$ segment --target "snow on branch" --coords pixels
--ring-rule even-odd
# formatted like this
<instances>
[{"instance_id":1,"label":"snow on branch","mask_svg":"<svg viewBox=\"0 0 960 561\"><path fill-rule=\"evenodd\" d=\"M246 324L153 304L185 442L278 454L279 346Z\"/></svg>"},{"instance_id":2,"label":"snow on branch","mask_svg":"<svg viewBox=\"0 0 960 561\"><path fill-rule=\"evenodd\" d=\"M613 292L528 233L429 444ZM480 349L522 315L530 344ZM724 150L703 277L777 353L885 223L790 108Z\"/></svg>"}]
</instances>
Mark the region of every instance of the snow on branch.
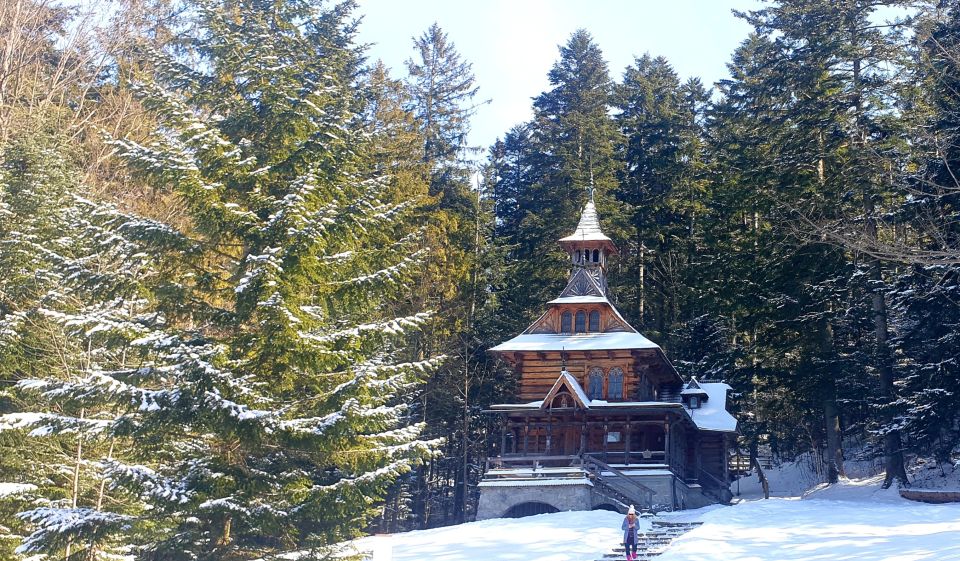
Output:
<instances>
[{"instance_id":1,"label":"snow on branch","mask_svg":"<svg viewBox=\"0 0 960 561\"><path fill-rule=\"evenodd\" d=\"M41 553L56 550L72 540L79 542L91 543L105 536L130 529L133 518L129 516L87 508L68 508L42 507L19 513L17 517L34 525L36 529L14 550L18 554Z\"/></svg>"},{"instance_id":2,"label":"snow on branch","mask_svg":"<svg viewBox=\"0 0 960 561\"><path fill-rule=\"evenodd\" d=\"M417 329L432 318L434 314L427 312L421 312L413 315L375 323L362 324L349 329L345 329L329 333L320 333L300 332L298 336L309 341L328 344L347 339L351 339L370 334L383 334L391 336L403 335L409 329Z\"/></svg>"},{"instance_id":3,"label":"snow on branch","mask_svg":"<svg viewBox=\"0 0 960 561\"><path fill-rule=\"evenodd\" d=\"M395 283L403 282L404 278L402 274L413 268L420 263L420 257L426 254L426 250L421 249L410 255L404 257L400 262L388 267L371 273L340 281L335 281L328 284L334 286L342 286L346 285L365 286L376 282Z\"/></svg>"},{"instance_id":4,"label":"snow on branch","mask_svg":"<svg viewBox=\"0 0 960 561\"><path fill-rule=\"evenodd\" d=\"M81 418L50 413L25 412L0 415L0 432L8 430L20 430L31 429L29 436L35 437L69 433L98 434L108 430L112 424L111 420ZM28 388L29 383L21 385Z\"/></svg>"},{"instance_id":5,"label":"snow on branch","mask_svg":"<svg viewBox=\"0 0 960 561\"><path fill-rule=\"evenodd\" d=\"M183 504L189 502L195 493L187 487L186 481L162 476L152 469L142 465L128 465L115 461L106 461L103 466L104 474L114 487L120 486L136 488L146 500L177 504Z\"/></svg>"}]
</instances>

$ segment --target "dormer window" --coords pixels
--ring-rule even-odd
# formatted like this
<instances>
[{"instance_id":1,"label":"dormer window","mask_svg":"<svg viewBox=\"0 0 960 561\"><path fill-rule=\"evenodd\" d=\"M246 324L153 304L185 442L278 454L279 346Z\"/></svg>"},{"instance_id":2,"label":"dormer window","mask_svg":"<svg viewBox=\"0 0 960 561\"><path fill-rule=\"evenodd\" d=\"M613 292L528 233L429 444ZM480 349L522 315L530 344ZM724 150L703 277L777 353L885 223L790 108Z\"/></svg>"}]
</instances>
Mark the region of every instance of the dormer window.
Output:
<instances>
[{"instance_id":1,"label":"dormer window","mask_svg":"<svg viewBox=\"0 0 960 561\"><path fill-rule=\"evenodd\" d=\"M563 312L561 316L561 333L567 334L572 333L572 316L571 312Z\"/></svg>"},{"instance_id":2,"label":"dormer window","mask_svg":"<svg viewBox=\"0 0 960 561\"><path fill-rule=\"evenodd\" d=\"M581 310L576 312L576 316L575 333L586 333L586 316L585 312Z\"/></svg>"},{"instance_id":3,"label":"dormer window","mask_svg":"<svg viewBox=\"0 0 960 561\"><path fill-rule=\"evenodd\" d=\"M595 333L600 331L600 314L598 310L594 310L590 312L589 319L589 332Z\"/></svg>"},{"instance_id":4,"label":"dormer window","mask_svg":"<svg viewBox=\"0 0 960 561\"><path fill-rule=\"evenodd\" d=\"M697 409L701 408L703 403L708 400L709 396L707 392L702 388L696 378L692 378L684 387L681 393L681 401L690 409Z\"/></svg>"},{"instance_id":5,"label":"dormer window","mask_svg":"<svg viewBox=\"0 0 960 561\"><path fill-rule=\"evenodd\" d=\"M593 260L594 264L599 262L599 257L600 253L598 249L594 249L593 252Z\"/></svg>"}]
</instances>

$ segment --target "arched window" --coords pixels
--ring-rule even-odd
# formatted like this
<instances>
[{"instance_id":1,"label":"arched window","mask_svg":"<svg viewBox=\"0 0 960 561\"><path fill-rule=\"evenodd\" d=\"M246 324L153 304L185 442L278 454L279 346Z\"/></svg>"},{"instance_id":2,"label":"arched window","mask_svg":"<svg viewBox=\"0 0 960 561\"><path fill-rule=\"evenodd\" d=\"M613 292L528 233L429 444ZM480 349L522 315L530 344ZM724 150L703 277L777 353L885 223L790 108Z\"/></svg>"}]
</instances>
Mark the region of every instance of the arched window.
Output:
<instances>
[{"instance_id":1,"label":"arched window","mask_svg":"<svg viewBox=\"0 0 960 561\"><path fill-rule=\"evenodd\" d=\"M575 332L578 333L584 333L586 330L586 316L585 312L581 310L582 311L577 311L576 315Z\"/></svg>"},{"instance_id":2,"label":"arched window","mask_svg":"<svg viewBox=\"0 0 960 561\"><path fill-rule=\"evenodd\" d=\"M608 376L608 399L624 399L624 394L623 386L624 378L624 374L622 369L618 367L610 369Z\"/></svg>"},{"instance_id":3,"label":"arched window","mask_svg":"<svg viewBox=\"0 0 960 561\"><path fill-rule=\"evenodd\" d=\"M599 257L600 253L599 250L595 249L594 251L593 249L593 262L599 262Z\"/></svg>"},{"instance_id":4,"label":"arched window","mask_svg":"<svg viewBox=\"0 0 960 561\"><path fill-rule=\"evenodd\" d=\"M572 406L572 400L570 394L563 392L558 392L554 398L552 402L552 408L568 408Z\"/></svg>"},{"instance_id":5,"label":"arched window","mask_svg":"<svg viewBox=\"0 0 960 561\"><path fill-rule=\"evenodd\" d=\"M581 250L577 250L577 254L576 261L578 263L582 263L582 252Z\"/></svg>"},{"instance_id":6,"label":"arched window","mask_svg":"<svg viewBox=\"0 0 960 561\"><path fill-rule=\"evenodd\" d=\"M562 313L561 318L561 333L572 333L572 314L568 311Z\"/></svg>"},{"instance_id":7,"label":"arched window","mask_svg":"<svg viewBox=\"0 0 960 561\"><path fill-rule=\"evenodd\" d=\"M594 310L590 312L589 319L589 332L600 332L600 314L598 310Z\"/></svg>"},{"instance_id":8,"label":"arched window","mask_svg":"<svg viewBox=\"0 0 960 561\"><path fill-rule=\"evenodd\" d=\"M603 395L603 380L604 376L602 368L594 367L589 370L588 385L588 396L591 399L602 399Z\"/></svg>"}]
</instances>

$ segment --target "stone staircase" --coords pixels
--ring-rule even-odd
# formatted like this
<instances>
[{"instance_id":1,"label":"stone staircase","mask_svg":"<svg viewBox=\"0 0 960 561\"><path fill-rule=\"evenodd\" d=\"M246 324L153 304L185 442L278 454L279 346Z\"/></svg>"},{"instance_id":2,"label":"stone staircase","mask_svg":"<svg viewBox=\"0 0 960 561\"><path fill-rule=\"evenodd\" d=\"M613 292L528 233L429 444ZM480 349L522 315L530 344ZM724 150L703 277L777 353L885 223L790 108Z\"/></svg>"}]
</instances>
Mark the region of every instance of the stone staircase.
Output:
<instances>
[{"instance_id":1,"label":"stone staircase","mask_svg":"<svg viewBox=\"0 0 960 561\"><path fill-rule=\"evenodd\" d=\"M651 528L648 532L638 533L637 556L637 561L650 561L664 552L670 545L675 538L702 524L701 522L677 522L660 519L654 519ZM624 546L618 546L596 561L624 561L626 557Z\"/></svg>"}]
</instances>

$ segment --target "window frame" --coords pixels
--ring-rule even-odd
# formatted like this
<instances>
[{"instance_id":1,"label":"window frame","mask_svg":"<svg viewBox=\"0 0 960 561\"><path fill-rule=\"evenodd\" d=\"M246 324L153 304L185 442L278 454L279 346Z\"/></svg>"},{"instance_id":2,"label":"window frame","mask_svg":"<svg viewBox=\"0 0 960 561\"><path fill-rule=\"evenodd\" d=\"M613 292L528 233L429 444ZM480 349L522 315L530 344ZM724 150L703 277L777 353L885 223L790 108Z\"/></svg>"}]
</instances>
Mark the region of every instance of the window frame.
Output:
<instances>
[{"instance_id":1,"label":"window frame","mask_svg":"<svg viewBox=\"0 0 960 561\"><path fill-rule=\"evenodd\" d=\"M607 391L608 399L614 399L621 400L625 399L624 383L625 377L623 369L619 367L612 367L607 373ZM615 396L614 389L618 390Z\"/></svg>"},{"instance_id":2,"label":"window frame","mask_svg":"<svg viewBox=\"0 0 960 561\"><path fill-rule=\"evenodd\" d=\"M577 310L575 315L574 326L574 333L587 333L587 321L586 312L583 310Z\"/></svg>"},{"instance_id":3,"label":"window frame","mask_svg":"<svg viewBox=\"0 0 960 561\"><path fill-rule=\"evenodd\" d=\"M595 309L590 311L588 315L588 332L600 332L600 311ZM596 321L594 324L594 319Z\"/></svg>"},{"instance_id":4,"label":"window frame","mask_svg":"<svg viewBox=\"0 0 960 561\"><path fill-rule=\"evenodd\" d=\"M588 382L587 394L590 399L604 399L604 388L605 374L603 369L599 367L592 367L588 372L587 380Z\"/></svg>"}]
</instances>

